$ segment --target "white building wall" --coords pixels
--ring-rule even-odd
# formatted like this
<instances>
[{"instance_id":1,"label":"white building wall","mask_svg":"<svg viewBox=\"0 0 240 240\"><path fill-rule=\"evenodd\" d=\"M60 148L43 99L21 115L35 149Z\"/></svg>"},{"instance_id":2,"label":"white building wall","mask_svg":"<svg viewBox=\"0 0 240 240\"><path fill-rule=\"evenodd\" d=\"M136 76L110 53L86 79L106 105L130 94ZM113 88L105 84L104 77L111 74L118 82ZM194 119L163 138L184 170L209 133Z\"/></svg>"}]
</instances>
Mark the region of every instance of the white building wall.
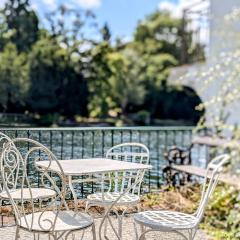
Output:
<instances>
[{"instance_id":1,"label":"white building wall","mask_svg":"<svg viewBox=\"0 0 240 240\"><path fill-rule=\"evenodd\" d=\"M210 37L209 56L207 60L207 65L211 66L212 63L217 64L218 60L222 61L221 57L221 53L225 53L229 52L234 53L235 49L240 49L240 23L238 22L230 21L226 18L236 9L240 9L240 0L210 0ZM238 99L231 104L226 106L225 112L228 116L227 120L227 124L234 125L240 125L240 103ZM212 95L216 95L222 87L224 83L227 79L223 78L219 76L219 78L215 80L213 84L212 83L204 94L203 99L210 99ZM208 118L209 113L213 112L215 104L207 109L205 110ZM216 106L219 108L220 106ZM221 96L223 98L225 97Z\"/></svg>"},{"instance_id":2,"label":"white building wall","mask_svg":"<svg viewBox=\"0 0 240 240\"><path fill-rule=\"evenodd\" d=\"M231 51L235 49L240 46L240 24L234 25L226 20L226 15L227 15L237 8L240 9L240 0L210 0L210 37L209 56L209 60L218 56L220 52L225 51Z\"/></svg>"},{"instance_id":3,"label":"white building wall","mask_svg":"<svg viewBox=\"0 0 240 240\"><path fill-rule=\"evenodd\" d=\"M223 84L226 79L222 77L220 72L214 74L214 80L205 89L203 86L203 82L205 81L204 72L210 69L220 61L224 61L220 56L222 52L233 52L237 49L240 49L240 22L236 23L226 21L226 15L230 14L235 8L240 9L240 0L210 0L210 30L209 53L205 63L197 64L190 66L185 66L173 69L169 77L169 84L175 84L175 83L187 86L192 87L201 98L203 102L207 102L212 99L212 97L217 95ZM240 126L240 99L225 108L225 111L229 116L227 120L227 124ZM212 115L218 116L216 113L222 106L221 100L219 104L210 105L204 110L206 110L205 114L207 122L211 125L213 120ZM220 97L224 99L224 96ZM239 80L240 82L240 75Z\"/></svg>"}]
</instances>

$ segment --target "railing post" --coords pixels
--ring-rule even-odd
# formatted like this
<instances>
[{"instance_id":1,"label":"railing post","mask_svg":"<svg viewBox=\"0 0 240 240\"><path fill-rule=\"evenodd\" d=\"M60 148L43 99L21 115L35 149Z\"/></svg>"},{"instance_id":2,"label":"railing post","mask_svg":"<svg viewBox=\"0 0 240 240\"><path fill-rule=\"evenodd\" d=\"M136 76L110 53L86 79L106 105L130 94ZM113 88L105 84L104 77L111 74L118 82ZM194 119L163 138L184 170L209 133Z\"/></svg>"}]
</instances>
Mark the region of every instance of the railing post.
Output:
<instances>
[{"instance_id":1,"label":"railing post","mask_svg":"<svg viewBox=\"0 0 240 240\"><path fill-rule=\"evenodd\" d=\"M40 187L40 175L38 170L37 175L38 187ZM41 131L38 131L38 140L41 144ZM39 152L39 158L40 156L40 150Z\"/></svg>"},{"instance_id":2,"label":"railing post","mask_svg":"<svg viewBox=\"0 0 240 240\"><path fill-rule=\"evenodd\" d=\"M84 156L84 134L85 136L84 131L81 131L82 143L81 141L82 153L82 159ZM84 185L85 184L81 183L81 195L83 199L84 193ZM83 175L81 178L83 179Z\"/></svg>"},{"instance_id":3,"label":"railing post","mask_svg":"<svg viewBox=\"0 0 240 240\"><path fill-rule=\"evenodd\" d=\"M114 130L111 130L111 147L114 146Z\"/></svg>"},{"instance_id":4,"label":"railing post","mask_svg":"<svg viewBox=\"0 0 240 240\"><path fill-rule=\"evenodd\" d=\"M148 173L149 174L148 177L148 190L150 193L151 187L151 171L152 171L154 170L149 170ZM149 130L147 140L147 146L150 152L151 152L150 145L151 145L150 142L150 137L151 133ZM149 159L149 163L151 166L151 155Z\"/></svg>"},{"instance_id":5,"label":"railing post","mask_svg":"<svg viewBox=\"0 0 240 240\"><path fill-rule=\"evenodd\" d=\"M157 146L156 148L157 152L157 186L159 189L160 185L160 163L159 165L160 157L159 150L160 140L159 131L156 132L157 136L157 144L156 142Z\"/></svg>"},{"instance_id":6,"label":"railing post","mask_svg":"<svg viewBox=\"0 0 240 240\"><path fill-rule=\"evenodd\" d=\"M74 131L71 131L71 157L73 160L74 156Z\"/></svg>"},{"instance_id":7,"label":"railing post","mask_svg":"<svg viewBox=\"0 0 240 240\"><path fill-rule=\"evenodd\" d=\"M61 131L61 159L63 159L63 147L64 135L63 131Z\"/></svg>"}]
</instances>

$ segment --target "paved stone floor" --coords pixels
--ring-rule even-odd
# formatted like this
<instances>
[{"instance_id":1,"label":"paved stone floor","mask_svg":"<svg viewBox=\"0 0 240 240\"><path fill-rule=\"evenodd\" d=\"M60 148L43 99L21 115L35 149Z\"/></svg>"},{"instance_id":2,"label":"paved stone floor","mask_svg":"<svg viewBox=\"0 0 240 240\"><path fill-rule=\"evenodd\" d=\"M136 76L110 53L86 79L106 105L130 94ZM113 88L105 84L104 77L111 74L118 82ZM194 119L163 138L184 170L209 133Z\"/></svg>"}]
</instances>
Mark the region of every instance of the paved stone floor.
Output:
<instances>
[{"instance_id":1,"label":"paved stone floor","mask_svg":"<svg viewBox=\"0 0 240 240\"><path fill-rule=\"evenodd\" d=\"M133 228L132 217L127 217L124 219L123 230L123 240L134 240L135 238L134 230ZM184 239L175 234L161 233L157 233L159 234L151 234L147 235L146 240L181 240ZM0 240L13 240L14 238L15 231L15 227L2 227L4 228L0 228ZM196 240L211 240L203 231L199 230L195 239ZM25 232L21 232L20 237L21 235L21 240L28 240L34 239L33 235ZM86 230L85 234L84 235L83 240L92 240L91 230ZM117 240L112 231L109 230L108 233L109 240ZM82 235L81 233L75 235L75 240L80 240ZM98 231L99 224L101 220L102 219L97 219L96 222L96 230ZM39 240L48 240L48 239L47 235L42 235ZM118 226L117 225L117 222L115 218L113 218L114 225ZM70 236L69 240L72 239ZM97 239L99 239L98 237L97 235Z\"/></svg>"}]
</instances>

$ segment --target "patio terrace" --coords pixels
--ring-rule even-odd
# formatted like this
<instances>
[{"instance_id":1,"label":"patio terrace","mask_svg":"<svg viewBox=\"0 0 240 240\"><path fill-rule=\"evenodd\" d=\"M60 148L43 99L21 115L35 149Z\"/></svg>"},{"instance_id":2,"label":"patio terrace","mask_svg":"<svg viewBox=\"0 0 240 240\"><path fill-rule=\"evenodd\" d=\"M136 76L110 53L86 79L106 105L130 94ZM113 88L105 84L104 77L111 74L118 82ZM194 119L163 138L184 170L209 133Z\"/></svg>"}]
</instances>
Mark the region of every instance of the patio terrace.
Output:
<instances>
[{"instance_id":1,"label":"patio terrace","mask_svg":"<svg viewBox=\"0 0 240 240\"><path fill-rule=\"evenodd\" d=\"M55 153L59 159L69 159L105 156L106 150L114 145L125 142L140 142L146 144L150 151L150 164L154 167L146 173L144 183L142 189L142 193L146 193L160 188L165 184L165 180L160 169L164 166L164 154L172 145L176 145L184 147L188 147L192 139L192 128L188 127L132 127L134 128L129 127L125 128L80 128L34 129L2 129L3 132L12 138L17 137L25 137L37 140L45 145ZM123 227L123 240L134 236L132 220L131 215L127 217ZM11 227L4 227L0 228L0 236L4 236L4 239L14 239L15 227ZM82 185L80 189L81 194L77 196L80 198L85 198L88 194L93 193L95 188L94 184ZM30 177L35 180L36 186L41 187L39 176L31 168L32 159L29 159L28 170ZM209 239L205 232L199 231L196 239ZM147 239L159 239L160 235L158 234L149 234ZM166 234L163 239L176 239L176 235L172 234ZM91 239L91 234L86 233L84 239ZM23 239L30 239L29 234L25 234ZM111 217L114 223L117 221L115 217ZM97 229L101 219L97 219ZM26 146L26 152L30 146ZM69 194L68 199L73 198ZM110 236L114 235L109 232Z\"/></svg>"},{"instance_id":2,"label":"patio terrace","mask_svg":"<svg viewBox=\"0 0 240 240\"><path fill-rule=\"evenodd\" d=\"M124 231L123 232L123 240L127 240L134 239L133 222L131 217L126 217L128 218L124 219L123 226ZM157 240L161 239L166 240L176 240L176 239L180 240L184 239L174 234L165 234L164 236L159 234L151 234L147 235L147 240ZM4 240L14 240L15 234L15 227L3 227L5 228L0 228L0 236L4 236ZM201 230L199 230L195 239L196 240L211 240L211 239L206 233ZM92 240L92 236L90 231L86 231L86 233L84 236L84 240ZM21 234L22 237L21 240L33 239L33 235L32 237L31 235L26 233L27 234ZM108 230L108 236L114 236L110 239L113 240L117 239L110 230L109 232ZM98 229L99 225L99 223L101 219L97 219L96 222L96 229ZM38 239L41 240L45 240L47 236L42 236ZM80 239L80 238L82 234L81 233L77 235L76 234L76 239ZM115 218L113 218L113 222L117 225L117 222Z\"/></svg>"}]
</instances>

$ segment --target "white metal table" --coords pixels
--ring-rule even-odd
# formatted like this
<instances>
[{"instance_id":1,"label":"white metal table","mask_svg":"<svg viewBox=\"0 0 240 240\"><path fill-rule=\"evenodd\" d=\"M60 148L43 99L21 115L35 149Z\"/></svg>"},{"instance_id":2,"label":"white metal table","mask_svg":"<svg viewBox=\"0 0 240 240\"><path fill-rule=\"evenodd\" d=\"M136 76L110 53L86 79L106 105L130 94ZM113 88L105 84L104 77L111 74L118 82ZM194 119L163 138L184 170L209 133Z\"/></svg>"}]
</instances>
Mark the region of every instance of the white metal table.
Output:
<instances>
[{"instance_id":1,"label":"white metal table","mask_svg":"<svg viewBox=\"0 0 240 240\"><path fill-rule=\"evenodd\" d=\"M79 159L63 160L59 160L59 162L65 175L68 179L69 187L73 195L75 207L75 211L77 208L77 195L74 189L73 184L73 176L87 176L97 174L103 174L113 172L128 171L149 170L153 166L144 164L115 160L103 158L90 158L88 159ZM59 167L54 160L49 167L49 161L40 161L35 163L37 166L55 172L60 172ZM91 181L91 179L86 179L81 182Z\"/></svg>"}]
</instances>

